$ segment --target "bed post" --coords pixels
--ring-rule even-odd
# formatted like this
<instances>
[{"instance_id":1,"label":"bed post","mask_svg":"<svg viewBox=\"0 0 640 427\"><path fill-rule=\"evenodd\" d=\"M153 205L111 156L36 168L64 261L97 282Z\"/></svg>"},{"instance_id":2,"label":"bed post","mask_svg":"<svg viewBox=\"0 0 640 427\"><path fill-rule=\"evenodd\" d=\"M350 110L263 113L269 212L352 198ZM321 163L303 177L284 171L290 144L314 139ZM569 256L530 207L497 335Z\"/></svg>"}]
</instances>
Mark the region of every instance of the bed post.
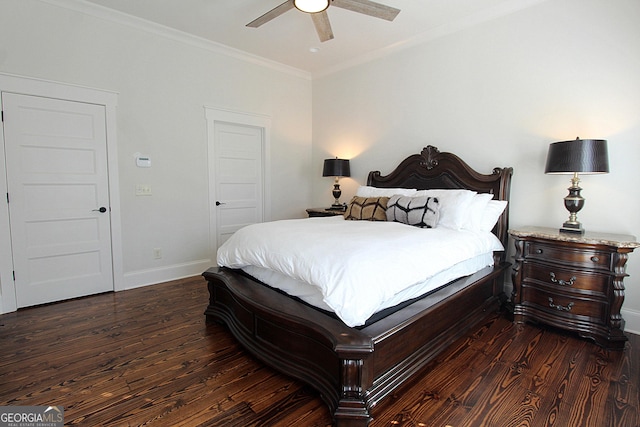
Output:
<instances>
[{"instance_id":1,"label":"bed post","mask_svg":"<svg viewBox=\"0 0 640 427\"><path fill-rule=\"evenodd\" d=\"M364 384L364 370L365 362L363 358L357 358L341 359L341 370L342 384L341 396L334 414L334 418L336 427L365 427L369 425L371 418L367 402L365 400L365 391L368 387Z\"/></svg>"}]
</instances>

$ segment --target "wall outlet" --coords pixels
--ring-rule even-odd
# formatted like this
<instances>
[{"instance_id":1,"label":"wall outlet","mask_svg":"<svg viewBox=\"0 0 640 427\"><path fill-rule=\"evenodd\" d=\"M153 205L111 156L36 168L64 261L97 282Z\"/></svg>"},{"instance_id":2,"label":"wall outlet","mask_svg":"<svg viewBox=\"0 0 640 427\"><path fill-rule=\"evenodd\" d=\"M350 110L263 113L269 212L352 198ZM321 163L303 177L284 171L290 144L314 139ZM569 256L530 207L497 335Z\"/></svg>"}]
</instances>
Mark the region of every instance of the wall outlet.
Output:
<instances>
[{"instance_id":1,"label":"wall outlet","mask_svg":"<svg viewBox=\"0 0 640 427\"><path fill-rule=\"evenodd\" d=\"M154 259L161 259L162 257L162 252L161 248L153 248L153 255Z\"/></svg>"},{"instance_id":2,"label":"wall outlet","mask_svg":"<svg viewBox=\"0 0 640 427\"><path fill-rule=\"evenodd\" d=\"M136 196L148 196L152 195L152 193L150 185L142 184L137 184L135 190L135 191Z\"/></svg>"}]
</instances>

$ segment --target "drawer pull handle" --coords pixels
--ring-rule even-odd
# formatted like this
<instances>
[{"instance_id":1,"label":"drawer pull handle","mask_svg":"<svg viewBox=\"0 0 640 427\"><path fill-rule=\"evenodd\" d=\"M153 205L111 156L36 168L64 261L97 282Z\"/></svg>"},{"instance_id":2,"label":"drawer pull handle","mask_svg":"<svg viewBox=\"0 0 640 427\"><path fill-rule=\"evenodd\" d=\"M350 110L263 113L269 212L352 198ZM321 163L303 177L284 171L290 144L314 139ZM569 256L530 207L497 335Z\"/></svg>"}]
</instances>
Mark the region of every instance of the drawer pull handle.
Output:
<instances>
[{"instance_id":1,"label":"drawer pull handle","mask_svg":"<svg viewBox=\"0 0 640 427\"><path fill-rule=\"evenodd\" d=\"M571 311L571 310L575 303L571 302L566 306L558 305L554 304L553 298L550 297L548 298L549 302L549 307L557 309L559 311L567 311L567 312Z\"/></svg>"},{"instance_id":2,"label":"drawer pull handle","mask_svg":"<svg viewBox=\"0 0 640 427\"><path fill-rule=\"evenodd\" d=\"M599 257L597 256L593 256L592 255L591 260L596 263L600 261Z\"/></svg>"},{"instance_id":3,"label":"drawer pull handle","mask_svg":"<svg viewBox=\"0 0 640 427\"><path fill-rule=\"evenodd\" d=\"M535 250L535 253L538 254L542 254L543 252L543 250L538 248L538 249Z\"/></svg>"},{"instance_id":4,"label":"drawer pull handle","mask_svg":"<svg viewBox=\"0 0 640 427\"><path fill-rule=\"evenodd\" d=\"M572 286L577 278L574 276L572 276L569 281L565 281L561 279L556 279L556 277L555 273L551 272L550 273L550 279L552 283L558 284L562 286Z\"/></svg>"}]
</instances>

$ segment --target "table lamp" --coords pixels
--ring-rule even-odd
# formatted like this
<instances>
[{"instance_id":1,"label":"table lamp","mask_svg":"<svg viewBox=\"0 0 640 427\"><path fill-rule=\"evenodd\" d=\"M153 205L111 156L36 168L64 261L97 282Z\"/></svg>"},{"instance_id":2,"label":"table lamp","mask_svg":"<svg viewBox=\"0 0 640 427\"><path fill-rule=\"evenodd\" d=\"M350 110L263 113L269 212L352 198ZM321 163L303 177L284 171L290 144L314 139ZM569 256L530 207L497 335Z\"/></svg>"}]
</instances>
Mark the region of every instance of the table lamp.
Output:
<instances>
[{"instance_id":1,"label":"table lamp","mask_svg":"<svg viewBox=\"0 0 640 427\"><path fill-rule=\"evenodd\" d=\"M556 142L550 144L546 162L545 174L573 174L571 181L572 185L568 188L569 193L564 199L564 205L571 215L561 228L560 232L568 233L583 234L585 230L577 219L577 213L583 208L585 200L580 194L581 189L578 185L580 181L578 174L597 174L609 172L607 141L603 140L587 139L583 140L578 137L576 140Z\"/></svg>"},{"instance_id":2,"label":"table lamp","mask_svg":"<svg viewBox=\"0 0 640 427\"><path fill-rule=\"evenodd\" d=\"M339 200L341 193L339 182L340 177L350 177L350 165L348 159L338 159L337 157L333 159L324 159L323 177L331 176L335 178L332 194L335 200L330 209L344 210L346 206L340 204Z\"/></svg>"}]
</instances>

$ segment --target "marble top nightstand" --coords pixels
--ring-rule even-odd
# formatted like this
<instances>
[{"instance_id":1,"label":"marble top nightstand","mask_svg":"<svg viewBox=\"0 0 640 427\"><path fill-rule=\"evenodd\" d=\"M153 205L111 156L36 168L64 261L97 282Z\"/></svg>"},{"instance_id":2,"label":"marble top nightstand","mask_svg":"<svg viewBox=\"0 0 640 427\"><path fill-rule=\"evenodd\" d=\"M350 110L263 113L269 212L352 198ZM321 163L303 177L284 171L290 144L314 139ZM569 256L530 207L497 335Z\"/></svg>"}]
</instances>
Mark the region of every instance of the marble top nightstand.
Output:
<instances>
[{"instance_id":1,"label":"marble top nightstand","mask_svg":"<svg viewBox=\"0 0 640 427\"><path fill-rule=\"evenodd\" d=\"M516 252L512 275L513 290L512 294L513 316L516 323L528 321L538 322L576 332L583 337L592 339L598 344L608 349L623 350L627 337L623 334L624 322L620 313L624 298L624 278L628 254L640 245L633 236L586 231L584 235L563 233L557 229L538 227L525 227L508 230L515 242Z\"/></svg>"}]
</instances>

